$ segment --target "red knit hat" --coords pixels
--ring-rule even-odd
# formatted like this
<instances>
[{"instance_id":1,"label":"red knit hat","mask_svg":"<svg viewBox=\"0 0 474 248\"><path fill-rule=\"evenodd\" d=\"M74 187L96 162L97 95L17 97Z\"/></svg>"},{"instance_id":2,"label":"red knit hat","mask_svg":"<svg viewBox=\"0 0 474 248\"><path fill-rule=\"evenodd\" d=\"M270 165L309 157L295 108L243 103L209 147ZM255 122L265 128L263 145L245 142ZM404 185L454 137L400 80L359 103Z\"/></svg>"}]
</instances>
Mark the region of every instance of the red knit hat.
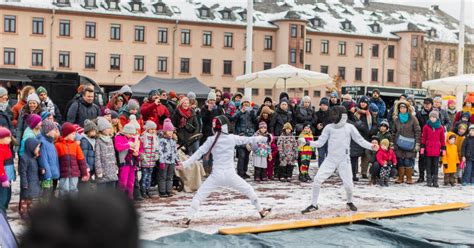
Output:
<instances>
[{"instance_id":1,"label":"red knit hat","mask_svg":"<svg viewBox=\"0 0 474 248\"><path fill-rule=\"evenodd\" d=\"M474 95L467 95L464 102L470 102L474 104Z\"/></svg>"},{"instance_id":2,"label":"red knit hat","mask_svg":"<svg viewBox=\"0 0 474 248\"><path fill-rule=\"evenodd\" d=\"M37 127L42 121L41 116L40 116L37 114L30 114L26 119L26 123L30 129L33 129Z\"/></svg>"},{"instance_id":3,"label":"red knit hat","mask_svg":"<svg viewBox=\"0 0 474 248\"><path fill-rule=\"evenodd\" d=\"M76 124L74 124L75 129L78 134L83 134L84 133L84 129L80 126Z\"/></svg>"},{"instance_id":4,"label":"red knit hat","mask_svg":"<svg viewBox=\"0 0 474 248\"><path fill-rule=\"evenodd\" d=\"M447 103L448 105L448 106L452 104L455 104L457 102L455 100L451 99L450 100L449 99Z\"/></svg>"},{"instance_id":5,"label":"red knit hat","mask_svg":"<svg viewBox=\"0 0 474 248\"><path fill-rule=\"evenodd\" d=\"M74 124L67 122L66 122L62 125L61 130L61 134L63 138L66 137L70 134L76 132L76 128L75 128Z\"/></svg>"},{"instance_id":6,"label":"red knit hat","mask_svg":"<svg viewBox=\"0 0 474 248\"><path fill-rule=\"evenodd\" d=\"M6 137L10 137L11 135L11 133L9 129L2 127L0 127L0 139L2 139Z\"/></svg>"},{"instance_id":7,"label":"red knit hat","mask_svg":"<svg viewBox=\"0 0 474 248\"><path fill-rule=\"evenodd\" d=\"M174 98L178 98L176 92L174 91L170 91L169 94L168 93L170 99Z\"/></svg>"}]
</instances>

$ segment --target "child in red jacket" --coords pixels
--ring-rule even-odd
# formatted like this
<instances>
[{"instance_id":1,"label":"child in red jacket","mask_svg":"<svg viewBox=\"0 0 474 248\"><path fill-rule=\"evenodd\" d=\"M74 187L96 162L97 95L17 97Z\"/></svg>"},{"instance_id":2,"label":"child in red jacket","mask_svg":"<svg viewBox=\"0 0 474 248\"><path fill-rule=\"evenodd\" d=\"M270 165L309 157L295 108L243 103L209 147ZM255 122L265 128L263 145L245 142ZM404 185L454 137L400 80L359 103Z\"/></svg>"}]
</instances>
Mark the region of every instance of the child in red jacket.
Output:
<instances>
[{"instance_id":1,"label":"child in red jacket","mask_svg":"<svg viewBox=\"0 0 474 248\"><path fill-rule=\"evenodd\" d=\"M381 167L380 172L380 186L388 186L388 184L390 177L391 167L396 166L397 162L396 156L392 148L390 148L390 143L388 139L383 139L380 143L380 148L377 152L376 157L377 162L379 163Z\"/></svg>"},{"instance_id":2,"label":"child in red jacket","mask_svg":"<svg viewBox=\"0 0 474 248\"><path fill-rule=\"evenodd\" d=\"M435 111L431 111L429 115L429 119L425 125L422 130L422 136L420 154L425 156L425 162L427 178L427 187L439 187L438 180L438 166L440 158L440 155L445 156L446 152L444 128L441 124L439 117L439 112Z\"/></svg>"},{"instance_id":3,"label":"child in red jacket","mask_svg":"<svg viewBox=\"0 0 474 248\"><path fill-rule=\"evenodd\" d=\"M11 158L12 154L10 148L11 137L11 133L9 129L0 126L0 184L0 214L6 214L6 211L11 198L11 187L10 182L5 169L5 162Z\"/></svg>"}]
</instances>

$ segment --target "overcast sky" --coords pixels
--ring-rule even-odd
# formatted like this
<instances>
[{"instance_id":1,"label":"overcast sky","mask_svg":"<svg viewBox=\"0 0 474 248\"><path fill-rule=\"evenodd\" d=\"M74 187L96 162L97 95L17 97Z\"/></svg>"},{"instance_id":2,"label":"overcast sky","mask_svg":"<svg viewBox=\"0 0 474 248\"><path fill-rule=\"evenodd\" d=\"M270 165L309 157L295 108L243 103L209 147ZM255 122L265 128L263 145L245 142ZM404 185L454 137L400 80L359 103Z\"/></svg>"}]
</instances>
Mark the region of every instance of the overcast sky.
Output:
<instances>
[{"instance_id":1,"label":"overcast sky","mask_svg":"<svg viewBox=\"0 0 474 248\"><path fill-rule=\"evenodd\" d=\"M405 5L409 5L425 7L429 7L432 5L438 5L440 9L452 16L459 19L460 13L461 0L395 0L373 0L380 2L393 3ZM474 28L474 0L465 0L465 24L470 26Z\"/></svg>"}]
</instances>

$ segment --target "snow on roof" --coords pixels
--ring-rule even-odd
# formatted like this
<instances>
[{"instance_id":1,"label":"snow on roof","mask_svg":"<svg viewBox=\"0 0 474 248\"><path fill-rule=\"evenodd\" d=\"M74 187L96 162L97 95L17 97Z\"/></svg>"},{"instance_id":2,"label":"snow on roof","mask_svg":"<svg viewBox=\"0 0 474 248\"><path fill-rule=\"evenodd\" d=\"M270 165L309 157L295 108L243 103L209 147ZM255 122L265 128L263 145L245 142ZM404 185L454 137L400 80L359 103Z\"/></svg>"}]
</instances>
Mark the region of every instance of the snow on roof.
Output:
<instances>
[{"instance_id":1,"label":"snow on roof","mask_svg":"<svg viewBox=\"0 0 474 248\"><path fill-rule=\"evenodd\" d=\"M396 32L407 31L414 28L427 32L426 39L430 41L453 43L457 43L459 28L458 21L441 10L432 8L425 8L374 2L364 5L362 0L327 0L323 1L311 0L261 0L254 3L254 25L258 27L278 28L273 21L288 18L297 18L308 21L307 30L315 32L323 32L350 35L398 39ZM131 11L130 3L133 0L119 0L119 10L109 10L107 2L115 0L96 0L97 8L84 8L84 0L71 0L69 5L56 5L57 0L0 0L0 5L4 5L48 9L54 9L83 12L141 17L207 23L214 23L246 26L246 21L240 13L246 11L247 0L134 0L142 3L142 11ZM466 25L466 43L474 43L474 30ZM159 2L165 4L169 12L162 14L156 13L154 5ZM205 6L211 11L208 17L201 17L198 9ZM231 10L233 18L226 19L218 12L224 10ZM323 23L319 26L313 26L312 19L320 19ZM350 29L344 29L342 24L346 19L350 21ZM436 36L428 36L428 30L436 30ZM372 27L375 23L379 25L380 29L376 30Z\"/></svg>"}]
</instances>

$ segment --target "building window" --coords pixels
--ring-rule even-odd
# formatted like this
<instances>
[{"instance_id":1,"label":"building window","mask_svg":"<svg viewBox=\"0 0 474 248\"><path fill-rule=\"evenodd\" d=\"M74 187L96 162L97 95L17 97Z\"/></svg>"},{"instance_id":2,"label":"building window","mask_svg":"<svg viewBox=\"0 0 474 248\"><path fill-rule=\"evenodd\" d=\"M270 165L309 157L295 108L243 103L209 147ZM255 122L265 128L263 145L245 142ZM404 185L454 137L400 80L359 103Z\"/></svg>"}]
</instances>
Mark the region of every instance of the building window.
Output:
<instances>
[{"instance_id":1,"label":"building window","mask_svg":"<svg viewBox=\"0 0 474 248\"><path fill-rule=\"evenodd\" d=\"M272 50L272 36L270 35L265 35L264 42L264 50Z\"/></svg>"},{"instance_id":2,"label":"building window","mask_svg":"<svg viewBox=\"0 0 474 248\"><path fill-rule=\"evenodd\" d=\"M16 52L15 48L4 48L4 64L7 65L15 65L16 61Z\"/></svg>"},{"instance_id":3,"label":"building window","mask_svg":"<svg viewBox=\"0 0 474 248\"><path fill-rule=\"evenodd\" d=\"M321 97L321 91L315 91L317 90L313 91L313 97Z\"/></svg>"},{"instance_id":4,"label":"building window","mask_svg":"<svg viewBox=\"0 0 474 248\"><path fill-rule=\"evenodd\" d=\"M85 37L88 38L96 38L96 23L94 22L86 22L85 29Z\"/></svg>"},{"instance_id":5,"label":"building window","mask_svg":"<svg viewBox=\"0 0 474 248\"><path fill-rule=\"evenodd\" d=\"M372 57L378 57L379 55L379 45L377 44L373 44L372 49Z\"/></svg>"},{"instance_id":6,"label":"building window","mask_svg":"<svg viewBox=\"0 0 474 248\"><path fill-rule=\"evenodd\" d=\"M449 56L450 63L451 62L455 62L456 58L456 50L454 49L450 49Z\"/></svg>"},{"instance_id":7,"label":"building window","mask_svg":"<svg viewBox=\"0 0 474 248\"><path fill-rule=\"evenodd\" d=\"M180 72L183 73L189 73L190 69L190 59L188 58L181 58L180 68Z\"/></svg>"},{"instance_id":8,"label":"building window","mask_svg":"<svg viewBox=\"0 0 474 248\"><path fill-rule=\"evenodd\" d=\"M144 56L135 56L134 59L134 71L138 71L140 72L144 71Z\"/></svg>"},{"instance_id":9,"label":"building window","mask_svg":"<svg viewBox=\"0 0 474 248\"><path fill-rule=\"evenodd\" d=\"M263 69L265 70L273 68L272 67L272 63L268 62L264 62Z\"/></svg>"},{"instance_id":10,"label":"building window","mask_svg":"<svg viewBox=\"0 0 474 248\"><path fill-rule=\"evenodd\" d=\"M208 31L204 31L203 34L203 46L212 46L212 32Z\"/></svg>"},{"instance_id":11,"label":"building window","mask_svg":"<svg viewBox=\"0 0 474 248\"><path fill-rule=\"evenodd\" d=\"M301 35L300 33L301 38L305 39L304 38L305 34L305 25L300 25L300 31Z\"/></svg>"},{"instance_id":12,"label":"building window","mask_svg":"<svg viewBox=\"0 0 474 248\"><path fill-rule=\"evenodd\" d=\"M372 69L371 74L371 78L372 78L371 80L375 82L378 81L378 69Z\"/></svg>"},{"instance_id":13,"label":"building window","mask_svg":"<svg viewBox=\"0 0 474 248\"><path fill-rule=\"evenodd\" d=\"M305 52L307 53L311 53L312 51L312 40L310 39L306 39L305 46Z\"/></svg>"},{"instance_id":14,"label":"building window","mask_svg":"<svg viewBox=\"0 0 474 248\"><path fill-rule=\"evenodd\" d=\"M339 55L346 55L346 42L344 41L339 41L338 52Z\"/></svg>"},{"instance_id":15,"label":"building window","mask_svg":"<svg viewBox=\"0 0 474 248\"><path fill-rule=\"evenodd\" d=\"M86 53L85 56L85 68L90 69L95 69L96 61L96 54L94 53Z\"/></svg>"},{"instance_id":16,"label":"building window","mask_svg":"<svg viewBox=\"0 0 474 248\"><path fill-rule=\"evenodd\" d=\"M224 33L224 47L231 48L232 48L233 44L233 33Z\"/></svg>"},{"instance_id":17,"label":"building window","mask_svg":"<svg viewBox=\"0 0 474 248\"><path fill-rule=\"evenodd\" d=\"M230 93L231 92L231 88L229 87L223 87L223 92L229 92Z\"/></svg>"},{"instance_id":18,"label":"building window","mask_svg":"<svg viewBox=\"0 0 474 248\"><path fill-rule=\"evenodd\" d=\"M362 81L362 68L355 68L355 81Z\"/></svg>"},{"instance_id":19,"label":"building window","mask_svg":"<svg viewBox=\"0 0 474 248\"><path fill-rule=\"evenodd\" d=\"M96 2L96 0L86 0L85 3L85 7L88 8L92 8L97 7Z\"/></svg>"},{"instance_id":20,"label":"building window","mask_svg":"<svg viewBox=\"0 0 474 248\"><path fill-rule=\"evenodd\" d=\"M43 66L43 50L39 49L34 49L32 52L32 66Z\"/></svg>"},{"instance_id":21,"label":"building window","mask_svg":"<svg viewBox=\"0 0 474 248\"><path fill-rule=\"evenodd\" d=\"M413 35L412 38L412 47L417 47L418 45L418 35Z\"/></svg>"},{"instance_id":22,"label":"building window","mask_svg":"<svg viewBox=\"0 0 474 248\"><path fill-rule=\"evenodd\" d=\"M299 58L299 62L300 64L304 64L304 56L303 49L300 49Z\"/></svg>"},{"instance_id":23,"label":"building window","mask_svg":"<svg viewBox=\"0 0 474 248\"><path fill-rule=\"evenodd\" d=\"M296 62L296 49L290 49L290 63L295 64Z\"/></svg>"},{"instance_id":24,"label":"building window","mask_svg":"<svg viewBox=\"0 0 474 248\"><path fill-rule=\"evenodd\" d=\"M290 28L291 28L290 33L291 31L291 38L297 38L297 25L292 24Z\"/></svg>"},{"instance_id":25,"label":"building window","mask_svg":"<svg viewBox=\"0 0 474 248\"><path fill-rule=\"evenodd\" d=\"M209 9L205 8L201 8L203 9L200 9L200 16L203 17L209 17Z\"/></svg>"},{"instance_id":26,"label":"building window","mask_svg":"<svg viewBox=\"0 0 474 248\"><path fill-rule=\"evenodd\" d=\"M158 72L167 72L167 57L158 57Z\"/></svg>"},{"instance_id":27,"label":"building window","mask_svg":"<svg viewBox=\"0 0 474 248\"><path fill-rule=\"evenodd\" d=\"M395 46L393 45L389 45L388 48L388 58L394 58L395 56Z\"/></svg>"},{"instance_id":28,"label":"building window","mask_svg":"<svg viewBox=\"0 0 474 248\"><path fill-rule=\"evenodd\" d=\"M356 47L355 56L363 56L363 43L356 43Z\"/></svg>"},{"instance_id":29,"label":"building window","mask_svg":"<svg viewBox=\"0 0 474 248\"><path fill-rule=\"evenodd\" d=\"M237 88L237 92L242 93L246 90L243 88Z\"/></svg>"},{"instance_id":30,"label":"building window","mask_svg":"<svg viewBox=\"0 0 474 248\"><path fill-rule=\"evenodd\" d=\"M259 94L259 89L257 88L252 88L252 96L258 96Z\"/></svg>"},{"instance_id":31,"label":"building window","mask_svg":"<svg viewBox=\"0 0 474 248\"><path fill-rule=\"evenodd\" d=\"M231 13L228 11L223 11L222 14L222 18L225 20L230 20L231 18Z\"/></svg>"},{"instance_id":32,"label":"building window","mask_svg":"<svg viewBox=\"0 0 474 248\"><path fill-rule=\"evenodd\" d=\"M111 54L110 61L110 70L120 70L121 65L120 64L121 60L120 55L114 54L112 56Z\"/></svg>"},{"instance_id":33,"label":"building window","mask_svg":"<svg viewBox=\"0 0 474 248\"><path fill-rule=\"evenodd\" d=\"M32 27L32 33L35 34L41 35L44 34L44 19L42 18L35 17L33 18Z\"/></svg>"},{"instance_id":34,"label":"building window","mask_svg":"<svg viewBox=\"0 0 474 248\"><path fill-rule=\"evenodd\" d=\"M16 16L12 16L8 15L9 16L4 16L4 32L16 33Z\"/></svg>"},{"instance_id":35,"label":"building window","mask_svg":"<svg viewBox=\"0 0 474 248\"><path fill-rule=\"evenodd\" d=\"M309 64L307 64L304 66L305 70L311 70L311 65Z\"/></svg>"},{"instance_id":36,"label":"building window","mask_svg":"<svg viewBox=\"0 0 474 248\"><path fill-rule=\"evenodd\" d=\"M59 27L59 35L62 36L70 36L70 21L68 20L60 20Z\"/></svg>"},{"instance_id":37,"label":"building window","mask_svg":"<svg viewBox=\"0 0 474 248\"><path fill-rule=\"evenodd\" d=\"M143 26L135 26L135 41L138 42L144 42L145 40L145 27Z\"/></svg>"},{"instance_id":38,"label":"building window","mask_svg":"<svg viewBox=\"0 0 474 248\"><path fill-rule=\"evenodd\" d=\"M166 28L159 28L158 33L158 43L167 43L168 41L167 42L168 36L168 29Z\"/></svg>"},{"instance_id":39,"label":"building window","mask_svg":"<svg viewBox=\"0 0 474 248\"><path fill-rule=\"evenodd\" d=\"M328 74L328 66L322 65L320 67L320 72L323 73Z\"/></svg>"},{"instance_id":40,"label":"building window","mask_svg":"<svg viewBox=\"0 0 474 248\"><path fill-rule=\"evenodd\" d=\"M223 67L224 65L224 75L232 75L232 61L228 60L224 60ZM245 69L245 66L244 67Z\"/></svg>"},{"instance_id":41,"label":"building window","mask_svg":"<svg viewBox=\"0 0 474 248\"><path fill-rule=\"evenodd\" d=\"M120 40L121 38L121 25L119 24L112 24L111 27L111 40Z\"/></svg>"},{"instance_id":42,"label":"building window","mask_svg":"<svg viewBox=\"0 0 474 248\"><path fill-rule=\"evenodd\" d=\"M414 71L418 71L417 58L412 58L411 65L411 69Z\"/></svg>"},{"instance_id":43,"label":"building window","mask_svg":"<svg viewBox=\"0 0 474 248\"><path fill-rule=\"evenodd\" d=\"M327 40L322 40L321 43L321 53L324 54L328 54L329 50L329 41Z\"/></svg>"},{"instance_id":44,"label":"building window","mask_svg":"<svg viewBox=\"0 0 474 248\"><path fill-rule=\"evenodd\" d=\"M435 51L435 61L441 61L441 59L442 55L441 50L440 48L436 48Z\"/></svg>"},{"instance_id":45,"label":"building window","mask_svg":"<svg viewBox=\"0 0 474 248\"><path fill-rule=\"evenodd\" d=\"M108 5L109 9L115 10L119 9L118 2L118 0L111 0Z\"/></svg>"},{"instance_id":46,"label":"building window","mask_svg":"<svg viewBox=\"0 0 474 248\"><path fill-rule=\"evenodd\" d=\"M183 29L181 32L181 44L186 45L190 45L190 32L192 32L188 29Z\"/></svg>"},{"instance_id":47,"label":"building window","mask_svg":"<svg viewBox=\"0 0 474 248\"><path fill-rule=\"evenodd\" d=\"M205 74L211 74L211 60L209 59L203 59L202 62L202 73Z\"/></svg>"},{"instance_id":48,"label":"building window","mask_svg":"<svg viewBox=\"0 0 474 248\"><path fill-rule=\"evenodd\" d=\"M59 67L64 68L69 68L70 66L70 52L66 51L60 51L59 54Z\"/></svg>"},{"instance_id":49,"label":"building window","mask_svg":"<svg viewBox=\"0 0 474 248\"><path fill-rule=\"evenodd\" d=\"M266 96L271 96L273 92L272 89L265 89L264 92Z\"/></svg>"},{"instance_id":50,"label":"building window","mask_svg":"<svg viewBox=\"0 0 474 248\"><path fill-rule=\"evenodd\" d=\"M345 67L338 67L338 72L340 77L344 80L345 80Z\"/></svg>"},{"instance_id":51,"label":"building window","mask_svg":"<svg viewBox=\"0 0 474 248\"><path fill-rule=\"evenodd\" d=\"M387 82L394 82L394 70L392 69L388 69L387 72Z\"/></svg>"}]
</instances>

